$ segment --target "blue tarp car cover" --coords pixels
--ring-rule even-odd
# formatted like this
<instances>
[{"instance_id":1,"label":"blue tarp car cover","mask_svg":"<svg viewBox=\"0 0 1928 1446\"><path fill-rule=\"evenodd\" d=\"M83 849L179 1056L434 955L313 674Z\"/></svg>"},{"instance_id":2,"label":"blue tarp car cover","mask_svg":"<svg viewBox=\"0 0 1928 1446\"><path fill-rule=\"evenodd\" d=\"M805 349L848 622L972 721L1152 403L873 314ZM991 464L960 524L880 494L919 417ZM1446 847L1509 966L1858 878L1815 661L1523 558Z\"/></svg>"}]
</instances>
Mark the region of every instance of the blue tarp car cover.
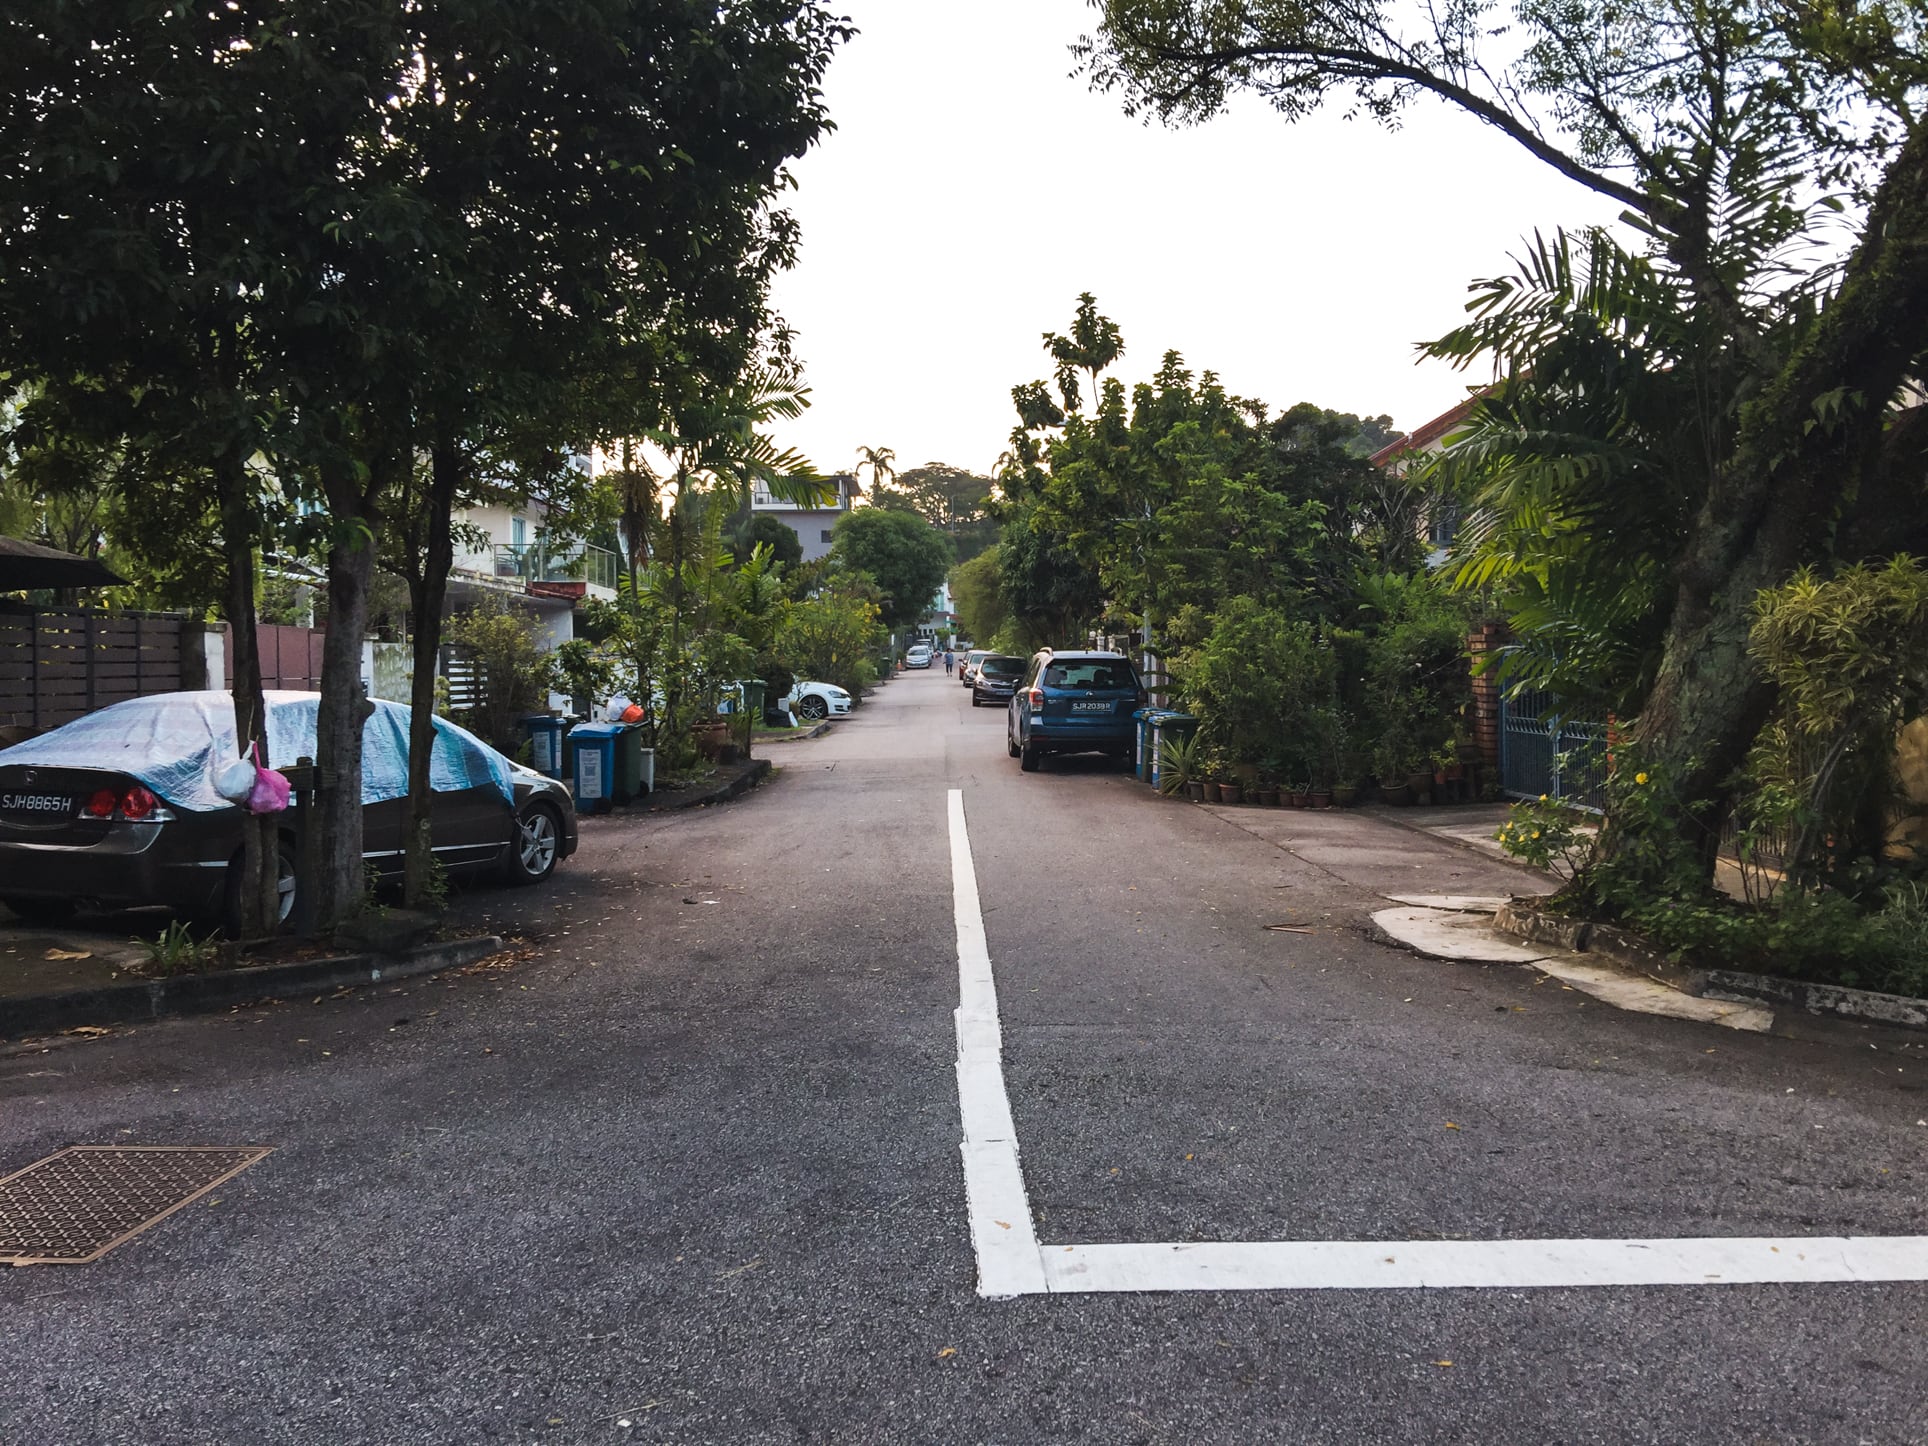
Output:
<instances>
[{"instance_id":1,"label":"blue tarp car cover","mask_svg":"<svg viewBox=\"0 0 1928 1446\"><path fill-rule=\"evenodd\" d=\"M215 770L238 755L232 700L226 691L199 691L154 695L115 704L16 746L0 750L0 764L111 770L132 776L172 806L190 811L211 811L234 807L214 790ZM430 786L437 792L492 785L513 805L512 764L461 727L437 717ZM373 699L374 713L365 721L363 739L363 802L375 803L407 796L409 708ZM316 756L318 693L273 691L266 693L268 761L272 767L292 766L298 758Z\"/></svg>"}]
</instances>

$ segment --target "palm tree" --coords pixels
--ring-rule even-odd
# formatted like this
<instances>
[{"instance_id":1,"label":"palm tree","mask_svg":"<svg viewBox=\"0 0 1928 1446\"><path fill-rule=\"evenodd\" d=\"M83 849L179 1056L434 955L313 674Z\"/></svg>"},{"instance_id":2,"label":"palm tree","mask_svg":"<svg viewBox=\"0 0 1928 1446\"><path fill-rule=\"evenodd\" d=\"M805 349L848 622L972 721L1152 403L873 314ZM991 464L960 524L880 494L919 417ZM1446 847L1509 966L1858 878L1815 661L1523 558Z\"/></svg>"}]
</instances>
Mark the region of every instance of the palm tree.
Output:
<instances>
[{"instance_id":1,"label":"palm tree","mask_svg":"<svg viewBox=\"0 0 1928 1446\"><path fill-rule=\"evenodd\" d=\"M870 475L870 488L874 497L882 485L898 476L894 466L895 456L893 449L859 446L858 451L860 460L854 470L859 473L868 468Z\"/></svg>"}]
</instances>

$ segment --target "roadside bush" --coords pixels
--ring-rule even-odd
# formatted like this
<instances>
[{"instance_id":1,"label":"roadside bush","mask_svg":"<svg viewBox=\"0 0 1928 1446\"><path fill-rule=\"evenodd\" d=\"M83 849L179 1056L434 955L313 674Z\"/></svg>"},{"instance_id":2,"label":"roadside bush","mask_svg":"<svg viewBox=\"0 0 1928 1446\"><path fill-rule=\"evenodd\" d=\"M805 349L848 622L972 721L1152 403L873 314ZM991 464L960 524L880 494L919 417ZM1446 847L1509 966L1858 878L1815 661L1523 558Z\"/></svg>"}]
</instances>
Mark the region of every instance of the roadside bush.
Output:
<instances>
[{"instance_id":1,"label":"roadside bush","mask_svg":"<svg viewBox=\"0 0 1928 1446\"><path fill-rule=\"evenodd\" d=\"M480 668L479 703L458 713L456 720L501 751L514 757L523 740L519 719L547 708L549 691L559 682L553 658L543 650L534 620L491 598L452 618L445 628L445 640L467 653Z\"/></svg>"},{"instance_id":2,"label":"roadside bush","mask_svg":"<svg viewBox=\"0 0 1928 1446\"><path fill-rule=\"evenodd\" d=\"M866 682L875 682L873 656L882 644L881 618L877 606L866 598L832 587L788 608L776 628L773 651L793 673L802 679L829 682L859 696Z\"/></svg>"}]
</instances>

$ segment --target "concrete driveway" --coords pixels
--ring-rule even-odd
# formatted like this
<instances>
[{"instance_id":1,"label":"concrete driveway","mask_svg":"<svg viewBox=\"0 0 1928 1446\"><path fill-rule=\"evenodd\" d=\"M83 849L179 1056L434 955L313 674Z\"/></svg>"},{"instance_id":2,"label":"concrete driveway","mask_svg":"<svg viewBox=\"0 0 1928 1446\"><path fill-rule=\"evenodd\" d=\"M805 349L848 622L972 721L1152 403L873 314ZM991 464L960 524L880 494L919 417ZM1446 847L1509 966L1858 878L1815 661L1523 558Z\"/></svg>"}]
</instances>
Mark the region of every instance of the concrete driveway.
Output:
<instances>
[{"instance_id":1,"label":"concrete driveway","mask_svg":"<svg viewBox=\"0 0 1928 1446\"><path fill-rule=\"evenodd\" d=\"M1094 758L1022 775L1003 750L1003 721L938 672L901 675L831 736L785 748L776 780L728 807L586 822L583 849L548 890L461 899L473 922L532 940L519 966L168 1024L0 1063L0 1170L76 1142L273 1145L268 1158L91 1266L22 1268L0 1278L10 1372L0 1386L0 1436L18 1441L1309 1442L1908 1442L1928 1439L1927 1288L1917 1281L1639 1286L1503 1284L1378 1288L1343 1271L1284 1290L1244 1280L986 1298L985 1263L1028 1230L1035 1260L1105 1245L1126 1263L1199 1245L1366 1242L1385 1255L1479 1242L1906 1236L1922 1233L1927 1059L1790 1042L1615 1011L1519 969L1429 963L1369 942L1362 923L1388 892L1504 893L1522 877L1508 865L1365 818L1204 809L1158 798ZM968 1132L1019 1161L1015 1183L959 1150ZM963 904L954 822L961 812L982 933ZM981 1093L996 1075L1009 1126Z\"/></svg>"}]
</instances>

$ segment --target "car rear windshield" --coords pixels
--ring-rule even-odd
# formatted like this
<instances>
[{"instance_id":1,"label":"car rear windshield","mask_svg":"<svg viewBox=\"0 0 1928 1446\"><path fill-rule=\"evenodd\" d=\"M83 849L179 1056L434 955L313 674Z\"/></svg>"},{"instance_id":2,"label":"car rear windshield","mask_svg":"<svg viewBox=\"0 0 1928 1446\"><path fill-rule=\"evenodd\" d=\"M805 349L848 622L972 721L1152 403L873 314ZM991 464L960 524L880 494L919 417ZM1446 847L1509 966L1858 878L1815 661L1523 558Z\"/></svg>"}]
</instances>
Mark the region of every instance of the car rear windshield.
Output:
<instances>
[{"instance_id":1,"label":"car rear windshield","mask_svg":"<svg viewBox=\"0 0 1928 1446\"><path fill-rule=\"evenodd\" d=\"M986 657L979 665L979 673L988 678L1015 678L1020 676L1024 669L1024 661L1018 658L1006 657Z\"/></svg>"},{"instance_id":2,"label":"car rear windshield","mask_svg":"<svg viewBox=\"0 0 1928 1446\"><path fill-rule=\"evenodd\" d=\"M1043 681L1044 686L1080 690L1133 690L1138 684L1129 663L1095 660L1054 662L1046 668Z\"/></svg>"}]
</instances>

